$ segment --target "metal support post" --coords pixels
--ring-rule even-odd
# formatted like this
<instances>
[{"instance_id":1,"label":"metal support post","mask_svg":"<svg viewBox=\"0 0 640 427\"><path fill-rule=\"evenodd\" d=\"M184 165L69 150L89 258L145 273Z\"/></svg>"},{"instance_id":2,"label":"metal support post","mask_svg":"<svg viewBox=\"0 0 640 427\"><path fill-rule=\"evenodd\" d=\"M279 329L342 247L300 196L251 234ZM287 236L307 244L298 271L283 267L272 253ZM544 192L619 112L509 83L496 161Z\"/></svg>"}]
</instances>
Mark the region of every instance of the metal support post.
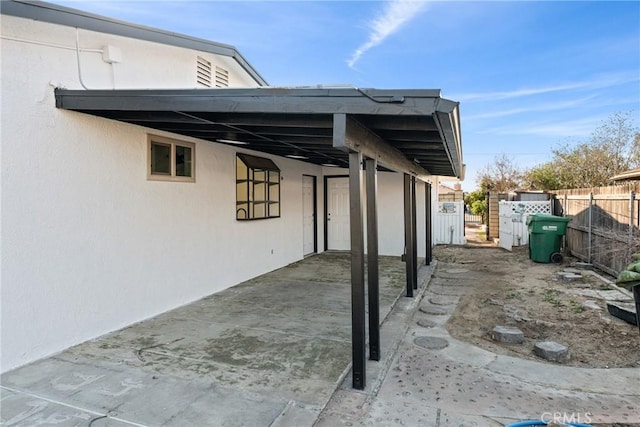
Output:
<instances>
[{"instance_id":1,"label":"metal support post","mask_svg":"<svg viewBox=\"0 0 640 427\"><path fill-rule=\"evenodd\" d=\"M405 237L405 254L406 276L406 297L413 297L413 277L412 277L414 269L412 265L414 257L413 256L413 248L412 239L413 233L411 228L413 223L411 212L412 212L411 191L411 179L410 175L405 173L404 176L404 215Z\"/></svg>"},{"instance_id":2,"label":"metal support post","mask_svg":"<svg viewBox=\"0 0 640 427\"><path fill-rule=\"evenodd\" d=\"M418 289L417 280L417 270L418 266L417 259L417 217L416 183L416 179L413 175L411 178L411 206L412 228L411 236L412 254L413 259L412 260L412 283L413 289Z\"/></svg>"},{"instance_id":3,"label":"metal support post","mask_svg":"<svg viewBox=\"0 0 640 427\"><path fill-rule=\"evenodd\" d=\"M369 320L369 360L380 361L380 330L379 307L379 275L378 252L378 232L377 209L377 159L365 159L366 177L367 233L367 265Z\"/></svg>"},{"instance_id":4,"label":"metal support post","mask_svg":"<svg viewBox=\"0 0 640 427\"><path fill-rule=\"evenodd\" d=\"M353 388L363 390L366 383L366 345L364 267L364 242L362 186L363 182L362 165L362 154L357 152L349 152L349 181L350 215L351 262L352 326L352 356Z\"/></svg>"},{"instance_id":5,"label":"metal support post","mask_svg":"<svg viewBox=\"0 0 640 427\"><path fill-rule=\"evenodd\" d=\"M425 205L426 247L425 264L430 265L432 258L432 214L431 191L431 183L425 183Z\"/></svg>"}]
</instances>

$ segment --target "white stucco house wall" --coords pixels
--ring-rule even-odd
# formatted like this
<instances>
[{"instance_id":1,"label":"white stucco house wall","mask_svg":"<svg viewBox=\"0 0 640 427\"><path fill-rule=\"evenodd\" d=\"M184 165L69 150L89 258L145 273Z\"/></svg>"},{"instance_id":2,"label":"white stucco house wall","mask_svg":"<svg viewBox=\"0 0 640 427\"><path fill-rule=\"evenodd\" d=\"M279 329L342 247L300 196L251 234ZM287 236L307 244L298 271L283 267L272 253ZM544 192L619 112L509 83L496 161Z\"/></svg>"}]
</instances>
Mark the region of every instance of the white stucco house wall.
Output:
<instances>
[{"instance_id":1,"label":"white stucco house wall","mask_svg":"<svg viewBox=\"0 0 640 427\"><path fill-rule=\"evenodd\" d=\"M80 89L120 89L207 88L207 77L211 86L246 87L267 86L265 79L231 46L125 23L54 5L3 2L1 20L1 154L2 168L1 269L1 369L2 373L98 336L193 301L298 260L311 253L332 249L332 242L325 242L325 182L336 182L326 176L347 175L347 169L326 167L230 146L56 108L53 88ZM236 220L236 153L246 153L272 160L280 170L280 216L258 221ZM379 254L400 256L404 251L402 174L382 171L379 175ZM191 180L159 180L149 176L151 138L188 145L192 149ZM303 217L306 208L303 186L312 182L303 176L315 178L315 217L310 244ZM417 183L418 235L425 234L424 183ZM418 256L424 256L426 242L419 238Z\"/></svg>"}]
</instances>

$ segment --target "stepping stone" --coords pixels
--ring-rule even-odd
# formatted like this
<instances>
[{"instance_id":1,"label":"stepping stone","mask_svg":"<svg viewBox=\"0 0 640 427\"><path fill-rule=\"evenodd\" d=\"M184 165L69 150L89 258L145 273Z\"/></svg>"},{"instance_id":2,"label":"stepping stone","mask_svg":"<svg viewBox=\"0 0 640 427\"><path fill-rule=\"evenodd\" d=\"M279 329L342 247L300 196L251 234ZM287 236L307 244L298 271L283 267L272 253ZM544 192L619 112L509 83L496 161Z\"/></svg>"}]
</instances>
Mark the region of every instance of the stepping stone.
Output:
<instances>
[{"instance_id":1,"label":"stepping stone","mask_svg":"<svg viewBox=\"0 0 640 427\"><path fill-rule=\"evenodd\" d=\"M458 300L458 298L453 297L449 297L441 295L436 295L438 296L433 296L429 298L429 302L432 304L436 305L445 306L455 304Z\"/></svg>"},{"instance_id":2,"label":"stepping stone","mask_svg":"<svg viewBox=\"0 0 640 427\"><path fill-rule=\"evenodd\" d=\"M569 348L566 346L556 342L550 341L545 342L540 342L535 344L534 349L534 354L547 360L555 362L564 362L569 360Z\"/></svg>"},{"instance_id":3,"label":"stepping stone","mask_svg":"<svg viewBox=\"0 0 640 427\"><path fill-rule=\"evenodd\" d=\"M426 319L421 319L417 321L417 323L418 325L425 328L431 328L436 326L437 324L434 322L430 320Z\"/></svg>"},{"instance_id":4,"label":"stepping stone","mask_svg":"<svg viewBox=\"0 0 640 427\"><path fill-rule=\"evenodd\" d=\"M581 270L576 268L571 268L569 267L564 269L563 272L570 273L581 274Z\"/></svg>"},{"instance_id":5,"label":"stepping stone","mask_svg":"<svg viewBox=\"0 0 640 427\"><path fill-rule=\"evenodd\" d=\"M444 309L440 307L431 305L427 305L427 306L420 307L420 311L427 314L434 315L446 315L447 311Z\"/></svg>"},{"instance_id":6,"label":"stepping stone","mask_svg":"<svg viewBox=\"0 0 640 427\"><path fill-rule=\"evenodd\" d=\"M570 272L563 271L563 272L558 273L558 275L563 281L568 282L579 280L583 278L581 274L578 274Z\"/></svg>"},{"instance_id":7,"label":"stepping stone","mask_svg":"<svg viewBox=\"0 0 640 427\"><path fill-rule=\"evenodd\" d=\"M583 269L587 269L591 270L593 267L593 265L589 263L580 262L576 262L574 265L575 268L585 270Z\"/></svg>"},{"instance_id":8,"label":"stepping stone","mask_svg":"<svg viewBox=\"0 0 640 427\"><path fill-rule=\"evenodd\" d=\"M435 350L445 349L448 345L448 341L442 338L435 337L431 337L425 336L427 337L419 337L414 340L414 343L418 346L428 349Z\"/></svg>"},{"instance_id":9,"label":"stepping stone","mask_svg":"<svg viewBox=\"0 0 640 427\"><path fill-rule=\"evenodd\" d=\"M466 287L456 286L449 287L440 285L429 285L429 292L437 295L444 296L459 297L465 294L467 291Z\"/></svg>"},{"instance_id":10,"label":"stepping stone","mask_svg":"<svg viewBox=\"0 0 640 427\"><path fill-rule=\"evenodd\" d=\"M445 272L451 274L460 274L469 272L469 269L459 268L457 269L446 269Z\"/></svg>"},{"instance_id":11,"label":"stepping stone","mask_svg":"<svg viewBox=\"0 0 640 427\"><path fill-rule=\"evenodd\" d=\"M602 310L602 307L599 306L595 300L586 300L582 303L582 307L590 309L598 310Z\"/></svg>"},{"instance_id":12,"label":"stepping stone","mask_svg":"<svg viewBox=\"0 0 640 427\"><path fill-rule=\"evenodd\" d=\"M524 336L523 332L519 329L515 327L503 326L495 326L491 333L491 336L493 340L500 342L512 344L520 344L524 342Z\"/></svg>"}]
</instances>

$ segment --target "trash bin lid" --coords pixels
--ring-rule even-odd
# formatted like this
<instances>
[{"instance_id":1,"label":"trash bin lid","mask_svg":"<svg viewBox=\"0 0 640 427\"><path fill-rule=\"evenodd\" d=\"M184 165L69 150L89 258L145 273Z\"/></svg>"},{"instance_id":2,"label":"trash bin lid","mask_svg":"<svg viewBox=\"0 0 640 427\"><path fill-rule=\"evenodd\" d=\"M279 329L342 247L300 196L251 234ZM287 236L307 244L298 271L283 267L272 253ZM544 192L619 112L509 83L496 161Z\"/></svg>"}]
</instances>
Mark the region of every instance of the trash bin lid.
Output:
<instances>
[{"instance_id":1,"label":"trash bin lid","mask_svg":"<svg viewBox=\"0 0 640 427\"><path fill-rule=\"evenodd\" d=\"M527 225L533 222L546 221L563 221L568 222L572 219L571 218L541 213L535 213L537 214L532 214L527 217L526 223Z\"/></svg>"}]
</instances>

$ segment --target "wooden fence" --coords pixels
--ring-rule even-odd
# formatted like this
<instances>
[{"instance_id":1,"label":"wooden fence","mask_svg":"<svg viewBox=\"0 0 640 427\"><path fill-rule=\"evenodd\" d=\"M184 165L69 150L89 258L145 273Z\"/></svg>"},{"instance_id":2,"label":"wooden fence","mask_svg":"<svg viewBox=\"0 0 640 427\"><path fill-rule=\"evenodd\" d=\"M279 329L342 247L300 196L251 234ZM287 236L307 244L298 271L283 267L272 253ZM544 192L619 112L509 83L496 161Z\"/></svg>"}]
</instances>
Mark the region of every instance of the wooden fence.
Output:
<instances>
[{"instance_id":1,"label":"wooden fence","mask_svg":"<svg viewBox=\"0 0 640 427\"><path fill-rule=\"evenodd\" d=\"M502 200L508 200L508 193L499 193L494 191L490 191L488 195L488 214L487 212L488 227L487 240L499 237L499 202Z\"/></svg>"},{"instance_id":2,"label":"wooden fence","mask_svg":"<svg viewBox=\"0 0 640 427\"><path fill-rule=\"evenodd\" d=\"M640 209L640 201L636 196L640 188L640 183L629 184L587 189L556 190L556 197L562 208L562 215L573 218L568 225L566 240L566 248L576 257L597 267L606 272L615 276L631 262L633 253L640 252L640 218L638 213Z\"/></svg>"}]
</instances>

